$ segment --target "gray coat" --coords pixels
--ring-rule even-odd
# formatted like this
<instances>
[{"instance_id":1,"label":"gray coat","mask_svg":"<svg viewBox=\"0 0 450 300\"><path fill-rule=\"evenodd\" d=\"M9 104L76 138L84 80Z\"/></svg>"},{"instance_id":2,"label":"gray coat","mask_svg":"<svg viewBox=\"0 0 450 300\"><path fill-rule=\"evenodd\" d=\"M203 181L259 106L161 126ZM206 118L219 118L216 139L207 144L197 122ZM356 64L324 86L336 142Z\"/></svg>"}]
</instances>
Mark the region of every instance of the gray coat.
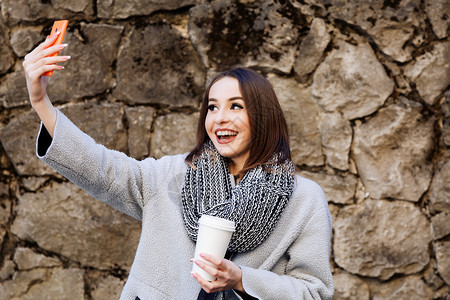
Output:
<instances>
[{"instance_id":1,"label":"gray coat","mask_svg":"<svg viewBox=\"0 0 450 300\"><path fill-rule=\"evenodd\" d=\"M94 197L103 201L131 216L142 221L142 232L133 264L127 281L121 295L121 300L135 300L137 295L141 300L154 299L196 299L201 288L190 273L192 266L190 260L194 254L195 244L188 236L184 227L181 204L181 191L187 166L184 160L186 155L167 156L160 159L150 158L138 161L117 151L107 149L82 132L64 115L58 110L53 140L42 125L37 142L37 154L43 161ZM310 180L297 176L294 192L285 210L271 235L259 246L252 251L233 255L232 260L242 268L242 282L247 293L259 299L330 299L333 294L333 283L329 265L331 221L326 199L320 187ZM235 293L229 292L227 298L240 299Z\"/></svg>"}]
</instances>

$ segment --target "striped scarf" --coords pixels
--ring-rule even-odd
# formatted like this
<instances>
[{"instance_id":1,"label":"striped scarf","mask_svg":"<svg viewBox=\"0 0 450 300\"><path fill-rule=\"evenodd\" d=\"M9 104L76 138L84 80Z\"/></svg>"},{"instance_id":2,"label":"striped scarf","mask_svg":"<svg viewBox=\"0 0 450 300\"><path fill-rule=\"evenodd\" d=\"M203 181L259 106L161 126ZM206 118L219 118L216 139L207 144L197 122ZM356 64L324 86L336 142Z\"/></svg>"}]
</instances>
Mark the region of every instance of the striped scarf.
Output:
<instances>
[{"instance_id":1,"label":"striped scarf","mask_svg":"<svg viewBox=\"0 0 450 300\"><path fill-rule=\"evenodd\" d=\"M235 222L236 229L231 238L228 250L232 252L243 252L251 250L258 246L270 235L277 223L293 192L295 168L290 159L278 164L278 155L274 155L269 162L249 170L236 186L232 186L228 169L228 159L221 156L210 141L204 145L203 151L193 161L194 168L189 166L185 176L185 180L182 192L182 199L184 222L188 234L193 241L197 240L198 220L204 214L224 218Z\"/></svg>"}]
</instances>

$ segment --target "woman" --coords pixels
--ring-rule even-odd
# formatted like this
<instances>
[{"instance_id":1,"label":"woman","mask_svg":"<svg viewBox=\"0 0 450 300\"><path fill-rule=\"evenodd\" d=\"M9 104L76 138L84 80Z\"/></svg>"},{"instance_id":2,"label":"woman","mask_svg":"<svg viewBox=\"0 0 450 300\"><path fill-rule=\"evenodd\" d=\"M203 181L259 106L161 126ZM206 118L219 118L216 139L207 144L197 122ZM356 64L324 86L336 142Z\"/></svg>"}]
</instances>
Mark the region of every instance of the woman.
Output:
<instances>
[{"instance_id":1,"label":"woman","mask_svg":"<svg viewBox=\"0 0 450 300\"><path fill-rule=\"evenodd\" d=\"M31 104L43 122L37 140L37 155L50 166L95 197L142 221L142 234L130 273L120 299L330 299L334 291L329 262L331 219L326 200L320 187L311 181L296 175L290 156L286 123L274 92L269 82L257 73L246 69L238 69L219 74L208 87L204 95L197 132L197 144L192 153L138 161L119 152L107 149L82 132L58 110L54 108L46 92L47 79L42 73L63 68L55 64L68 60L68 56L48 57L66 46L51 46L57 35L45 41L24 58L24 67ZM236 226L225 260L204 253L203 257L216 267L211 267L197 260L191 262L194 251L199 218L203 213L235 220ZM190 274L193 262L218 279L210 282L203 279L197 274Z\"/></svg>"}]
</instances>

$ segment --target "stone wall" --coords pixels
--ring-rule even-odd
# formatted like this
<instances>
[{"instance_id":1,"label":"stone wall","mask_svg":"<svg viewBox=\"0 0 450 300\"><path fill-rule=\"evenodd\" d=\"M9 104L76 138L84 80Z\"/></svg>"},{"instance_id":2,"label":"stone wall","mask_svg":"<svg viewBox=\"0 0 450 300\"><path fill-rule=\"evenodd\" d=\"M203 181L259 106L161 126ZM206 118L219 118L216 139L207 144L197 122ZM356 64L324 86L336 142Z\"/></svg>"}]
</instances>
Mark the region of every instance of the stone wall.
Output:
<instances>
[{"instance_id":1,"label":"stone wall","mask_svg":"<svg viewBox=\"0 0 450 300\"><path fill-rule=\"evenodd\" d=\"M55 73L50 82L49 93L55 104L79 126L99 142L139 159L188 151L193 145L200 98L207 82L216 72L235 66L252 67L267 76L276 90L288 120L294 161L303 175L317 181L325 190L333 218L332 255L331 263L336 287L335 299L448 299L450 280L450 90L449 2L444 0L375 0L367 1L321 0L259 1L153 0L108 1L104 0L1 0L0 33L0 258L0 299L117 299L129 271L140 232L140 223L117 212L89 196L39 161L35 155L35 139L39 124L37 116L30 108L21 64L25 55L48 36L53 19L68 18L70 22L65 40L70 46L63 52L72 56L64 71Z\"/></svg>"}]
</instances>

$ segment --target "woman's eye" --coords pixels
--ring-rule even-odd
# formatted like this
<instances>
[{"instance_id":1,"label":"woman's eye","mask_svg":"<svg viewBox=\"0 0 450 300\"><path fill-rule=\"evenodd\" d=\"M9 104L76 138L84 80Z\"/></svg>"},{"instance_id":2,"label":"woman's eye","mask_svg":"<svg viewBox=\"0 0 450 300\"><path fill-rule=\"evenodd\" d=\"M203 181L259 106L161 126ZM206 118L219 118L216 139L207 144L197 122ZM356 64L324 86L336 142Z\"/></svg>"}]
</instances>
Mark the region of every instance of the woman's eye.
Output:
<instances>
[{"instance_id":1,"label":"woman's eye","mask_svg":"<svg viewBox=\"0 0 450 300\"><path fill-rule=\"evenodd\" d=\"M210 111L214 111L218 109L217 108L215 105L208 105L207 109Z\"/></svg>"},{"instance_id":2,"label":"woman's eye","mask_svg":"<svg viewBox=\"0 0 450 300\"><path fill-rule=\"evenodd\" d=\"M241 105L236 103L233 103L231 107L232 110L237 110L245 108Z\"/></svg>"}]
</instances>

